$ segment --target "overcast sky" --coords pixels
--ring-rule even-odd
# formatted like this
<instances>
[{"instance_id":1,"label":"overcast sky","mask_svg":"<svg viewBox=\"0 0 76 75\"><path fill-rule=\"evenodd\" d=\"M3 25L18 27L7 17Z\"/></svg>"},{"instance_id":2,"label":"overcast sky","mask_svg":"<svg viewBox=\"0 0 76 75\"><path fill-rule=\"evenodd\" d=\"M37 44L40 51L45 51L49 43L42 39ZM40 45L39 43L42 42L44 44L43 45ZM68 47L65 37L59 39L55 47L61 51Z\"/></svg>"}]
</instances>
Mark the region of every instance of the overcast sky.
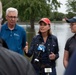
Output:
<instances>
[{"instance_id":1,"label":"overcast sky","mask_svg":"<svg viewBox=\"0 0 76 75\"><path fill-rule=\"evenodd\" d=\"M59 1L64 5L61 5L61 8L58 8L58 11L64 13L66 13L66 5L65 4L67 0L56 0Z\"/></svg>"}]
</instances>

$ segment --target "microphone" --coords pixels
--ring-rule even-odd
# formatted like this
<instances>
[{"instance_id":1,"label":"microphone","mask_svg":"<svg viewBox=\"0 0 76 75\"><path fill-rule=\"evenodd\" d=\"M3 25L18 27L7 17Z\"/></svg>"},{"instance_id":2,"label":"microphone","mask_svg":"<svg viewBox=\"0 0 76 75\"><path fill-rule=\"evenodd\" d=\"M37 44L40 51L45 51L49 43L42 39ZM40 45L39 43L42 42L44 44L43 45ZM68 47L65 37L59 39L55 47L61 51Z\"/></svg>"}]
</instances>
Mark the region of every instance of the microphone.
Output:
<instances>
[{"instance_id":1,"label":"microphone","mask_svg":"<svg viewBox=\"0 0 76 75\"><path fill-rule=\"evenodd\" d=\"M38 47L38 51L46 52L45 51L45 46L42 44L41 43Z\"/></svg>"},{"instance_id":2,"label":"microphone","mask_svg":"<svg viewBox=\"0 0 76 75\"><path fill-rule=\"evenodd\" d=\"M44 44L41 44L39 45L37 51L38 49L38 54L36 58L34 60L35 62L39 62L39 58L42 52L45 52L45 48Z\"/></svg>"}]
</instances>

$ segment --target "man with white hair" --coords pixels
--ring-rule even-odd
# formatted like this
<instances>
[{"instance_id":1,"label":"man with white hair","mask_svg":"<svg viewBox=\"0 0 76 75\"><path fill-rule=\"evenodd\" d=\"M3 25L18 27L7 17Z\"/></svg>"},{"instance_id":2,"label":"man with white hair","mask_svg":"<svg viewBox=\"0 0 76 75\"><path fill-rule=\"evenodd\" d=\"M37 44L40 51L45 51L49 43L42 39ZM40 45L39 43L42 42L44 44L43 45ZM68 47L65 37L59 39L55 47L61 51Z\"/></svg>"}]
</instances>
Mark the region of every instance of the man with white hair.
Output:
<instances>
[{"instance_id":1,"label":"man with white hair","mask_svg":"<svg viewBox=\"0 0 76 75\"><path fill-rule=\"evenodd\" d=\"M6 47L3 40L2 40L0 36L0 75L31 75L29 74L33 75L36 75L35 71L30 62L23 56L18 53L17 53L3 47ZM0 15L2 14L1 10L3 9L1 9L2 5L0 1L0 7L1 11L0 9ZM1 25L1 20L0 21L0 27ZM2 16L0 16L0 18L2 18Z\"/></svg>"},{"instance_id":2,"label":"man with white hair","mask_svg":"<svg viewBox=\"0 0 76 75\"><path fill-rule=\"evenodd\" d=\"M18 10L15 8L11 7L7 9L6 12L6 16L7 24L6 22L3 26L2 24L1 31L1 38L4 39L4 40L6 43L9 49L22 55L24 54L24 51L23 50L26 44L26 33L24 29L24 28L21 27L16 23L18 18Z\"/></svg>"}]
</instances>

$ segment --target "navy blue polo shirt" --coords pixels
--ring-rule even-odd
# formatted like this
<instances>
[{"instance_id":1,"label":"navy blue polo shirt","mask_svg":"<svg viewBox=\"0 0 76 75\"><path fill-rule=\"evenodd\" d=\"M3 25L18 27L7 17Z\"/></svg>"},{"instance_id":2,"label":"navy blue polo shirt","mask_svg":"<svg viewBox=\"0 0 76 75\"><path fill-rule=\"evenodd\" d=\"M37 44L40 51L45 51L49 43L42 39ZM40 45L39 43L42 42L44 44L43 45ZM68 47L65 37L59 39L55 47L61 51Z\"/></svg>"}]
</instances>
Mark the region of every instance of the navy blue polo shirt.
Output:
<instances>
[{"instance_id":1,"label":"navy blue polo shirt","mask_svg":"<svg viewBox=\"0 0 76 75\"><path fill-rule=\"evenodd\" d=\"M23 54L23 50L21 50L25 47L26 41L26 32L25 32L24 28L23 28L16 24L14 29L12 30L9 29L7 25L7 23L3 25L2 24L1 32L1 36L5 41L9 49L21 54Z\"/></svg>"}]
</instances>

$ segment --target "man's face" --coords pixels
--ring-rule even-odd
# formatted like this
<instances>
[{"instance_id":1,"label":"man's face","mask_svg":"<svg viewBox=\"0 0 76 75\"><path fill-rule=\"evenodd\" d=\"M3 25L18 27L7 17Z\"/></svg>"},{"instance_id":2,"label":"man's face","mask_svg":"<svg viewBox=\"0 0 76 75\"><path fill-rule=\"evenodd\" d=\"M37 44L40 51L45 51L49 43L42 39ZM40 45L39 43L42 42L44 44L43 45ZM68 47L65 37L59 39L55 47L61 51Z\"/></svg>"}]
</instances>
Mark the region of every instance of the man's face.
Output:
<instances>
[{"instance_id":1,"label":"man's face","mask_svg":"<svg viewBox=\"0 0 76 75\"><path fill-rule=\"evenodd\" d=\"M17 20L17 15L15 11L11 12L9 12L7 16L6 14L6 18L8 22L8 25L13 26L16 24Z\"/></svg>"},{"instance_id":2,"label":"man's face","mask_svg":"<svg viewBox=\"0 0 76 75\"><path fill-rule=\"evenodd\" d=\"M75 33L76 33L76 23L70 23L70 27L72 32Z\"/></svg>"}]
</instances>

